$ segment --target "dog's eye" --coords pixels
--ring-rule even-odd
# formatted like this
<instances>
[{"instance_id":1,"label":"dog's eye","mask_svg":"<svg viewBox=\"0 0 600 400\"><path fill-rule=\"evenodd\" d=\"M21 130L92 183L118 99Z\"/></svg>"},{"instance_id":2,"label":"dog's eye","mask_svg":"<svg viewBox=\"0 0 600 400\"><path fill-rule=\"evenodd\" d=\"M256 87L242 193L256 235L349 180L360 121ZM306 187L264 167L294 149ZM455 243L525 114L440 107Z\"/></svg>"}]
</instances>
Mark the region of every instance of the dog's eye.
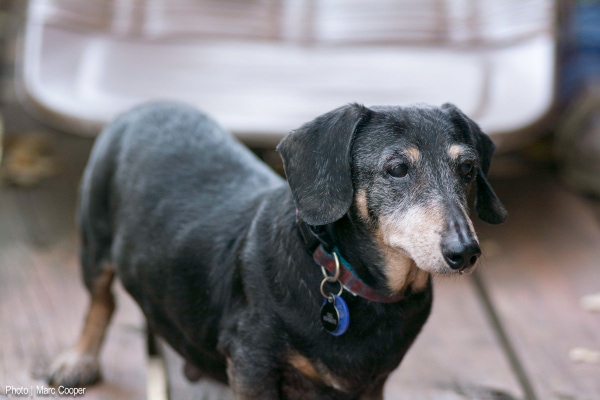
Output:
<instances>
[{"instance_id":1,"label":"dog's eye","mask_svg":"<svg viewBox=\"0 0 600 400\"><path fill-rule=\"evenodd\" d=\"M408 168L407 164L401 163L389 169L388 170L388 174L396 178L401 178L406 176L408 172Z\"/></svg>"},{"instance_id":2,"label":"dog's eye","mask_svg":"<svg viewBox=\"0 0 600 400\"><path fill-rule=\"evenodd\" d=\"M465 177L471 174L473 170L473 163L469 162L464 162L460 164L459 169L460 174Z\"/></svg>"}]
</instances>

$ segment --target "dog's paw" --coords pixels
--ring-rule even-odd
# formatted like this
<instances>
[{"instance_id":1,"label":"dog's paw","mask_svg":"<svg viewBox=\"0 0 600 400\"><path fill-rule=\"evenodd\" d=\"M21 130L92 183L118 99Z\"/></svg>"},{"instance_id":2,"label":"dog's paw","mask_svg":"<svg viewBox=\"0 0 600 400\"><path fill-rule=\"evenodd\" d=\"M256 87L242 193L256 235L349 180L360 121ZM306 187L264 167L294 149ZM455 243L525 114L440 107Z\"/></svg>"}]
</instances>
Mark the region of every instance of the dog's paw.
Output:
<instances>
[{"instance_id":1,"label":"dog's paw","mask_svg":"<svg viewBox=\"0 0 600 400\"><path fill-rule=\"evenodd\" d=\"M59 355L50 366L47 373L47 383L54 386L75 387L84 387L92 384L100 380L100 371L97 357L90 354L71 349Z\"/></svg>"}]
</instances>

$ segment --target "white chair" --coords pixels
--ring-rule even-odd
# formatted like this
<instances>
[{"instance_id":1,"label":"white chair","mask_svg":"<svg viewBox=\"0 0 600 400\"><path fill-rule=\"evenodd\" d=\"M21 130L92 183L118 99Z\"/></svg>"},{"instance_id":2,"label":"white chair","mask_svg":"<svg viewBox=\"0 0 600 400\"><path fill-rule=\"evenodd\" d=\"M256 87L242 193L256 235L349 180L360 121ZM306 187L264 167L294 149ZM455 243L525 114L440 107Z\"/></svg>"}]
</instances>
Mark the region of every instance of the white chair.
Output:
<instances>
[{"instance_id":1,"label":"white chair","mask_svg":"<svg viewBox=\"0 0 600 400\"><path fill-rule=\"evenodd\" d=\"M424 102L436 105L451 101L477 120L504 150L516 147L530 139L537 130L527 129L542 121L553 103L555 72L554 0L121 0L30 0L23 35L19 80L20 94L29 109L45 122L68 131L93 136L120 111L150 99L176 99L191 103L216 117L226 127L250 144L271 145L292 129L329 110L351 101L367 105Z\"/></svg>"}]
</instances>

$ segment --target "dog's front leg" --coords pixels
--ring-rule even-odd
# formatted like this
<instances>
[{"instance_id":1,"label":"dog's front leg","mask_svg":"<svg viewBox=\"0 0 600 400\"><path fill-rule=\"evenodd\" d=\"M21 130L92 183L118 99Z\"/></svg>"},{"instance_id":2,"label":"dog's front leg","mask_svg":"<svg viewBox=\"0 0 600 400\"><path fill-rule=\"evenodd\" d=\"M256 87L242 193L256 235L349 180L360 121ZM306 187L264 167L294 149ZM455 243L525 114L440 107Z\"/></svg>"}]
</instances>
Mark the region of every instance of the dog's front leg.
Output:
<instances>
[{"instance_id":1,"label":"dog's front leg","mask_svg":"<svg viewBox=\"0 0 600 400\"><path fill-rule=\"evenodd\" d=\"M278 331L277 322L271 319L271 313L260 312L244 308L233 314L224 322L218 346L219 350L227 359L227 373L229 384L237 400L263 400L271 399L275 400L280 398L279 387L280 362L278 356L280 343L275 339L279 336L273 333Z\"/></svg>"},{"instance_id":2,"label":"dog's front leg","mask_svg":"<svg viewBox=\"0 0 600 400\"><path fill-rule=\"evenodd\" d=\"M278 379L276 370L271 365L270 357L265 357L255 353L257 351L250 351L244 348L236 348L227 359L227 373L230 386L237 400L257 400L280 399L279 392L277 383Z\"/></svg>"}]
</instances>

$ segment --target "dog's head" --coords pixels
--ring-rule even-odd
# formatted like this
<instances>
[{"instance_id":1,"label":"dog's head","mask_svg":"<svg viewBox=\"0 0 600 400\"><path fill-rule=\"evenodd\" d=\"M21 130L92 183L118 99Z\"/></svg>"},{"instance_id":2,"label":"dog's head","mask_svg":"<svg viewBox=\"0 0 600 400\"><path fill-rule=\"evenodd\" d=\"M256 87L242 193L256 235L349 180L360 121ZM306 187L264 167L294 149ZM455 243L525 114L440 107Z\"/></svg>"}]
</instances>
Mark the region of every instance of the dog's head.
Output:
<instances>
[{"instance_id":1,"label":"dog's head","mask_svg":"<svg viewBox=\"0 0 600 400\"><path fill-rule=\"evenodd\" d=\"M310 225L332 224L346 216L371 234L388 263L402 269L411 264L426 272L447 273L467 270L474 266L480 254L478 240L468 213L468 194L473 187L476 191L475 208L480 219L493 224L502 223L507 213L486 179L495 146L476 124L451 103L436 107L421 105L406 107L366 107L354 104L336 109L313 120L287 136L278 147L300 217ZM388 267L384 274L389 282L394 282L394 267Z\"/></svg>"}]
</instances>

